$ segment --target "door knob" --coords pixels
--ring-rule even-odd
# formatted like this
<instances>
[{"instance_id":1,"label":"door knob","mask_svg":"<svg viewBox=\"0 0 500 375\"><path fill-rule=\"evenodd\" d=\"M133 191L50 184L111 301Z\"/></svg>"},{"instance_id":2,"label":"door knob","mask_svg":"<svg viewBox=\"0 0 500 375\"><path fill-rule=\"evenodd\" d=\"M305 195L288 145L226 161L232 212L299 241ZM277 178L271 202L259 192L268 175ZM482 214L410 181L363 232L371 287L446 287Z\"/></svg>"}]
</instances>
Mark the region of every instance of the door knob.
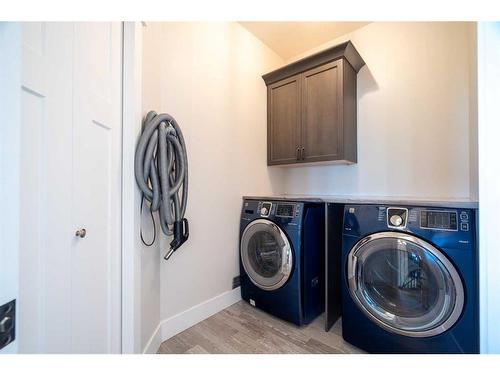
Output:
<instances>
[{"instance_id":1,"label":"door knob","mask_svg":"<svg viewBox=\"0 0 500 375\"><path fill-rule=\"evenodd\" d=\"M75 236L83 238L86 236L86 229L82 228L84 229L81 229L76 231Z\"/></svg>"}]
</instances>

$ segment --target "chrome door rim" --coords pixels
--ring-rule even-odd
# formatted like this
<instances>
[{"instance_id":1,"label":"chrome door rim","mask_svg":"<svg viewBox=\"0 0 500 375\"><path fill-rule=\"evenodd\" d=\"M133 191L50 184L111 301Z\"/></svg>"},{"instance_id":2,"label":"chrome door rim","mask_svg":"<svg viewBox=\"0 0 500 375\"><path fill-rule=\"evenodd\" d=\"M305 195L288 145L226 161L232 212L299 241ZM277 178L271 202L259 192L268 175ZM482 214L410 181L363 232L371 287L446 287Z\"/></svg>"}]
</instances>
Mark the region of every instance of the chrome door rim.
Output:
<instances>
[{"instance_id":1,"label":"chrome door rim","mask_svg":"<svg viewBox=\"0 0 500 375\"><path fill-rule=\"evenodd\" d=\"M453 326L457 322L461 315L463 310L465 296L462 281L456 269L443 253L431 244L412 235L406 233L396 232L380 232L365 237L356 243L350 251L348 255L347 275L348 287L351 296L357 305L364 313L369 318L375 323L388 331L402 335L412 337L431 337L445 332ZM439 260L450 275L455 288L456 296L455 304L452 311L446 320L439 325L429 330L415 331L400 329L385 322L372 313L361 301L356 293L357 287L357 252L365 245L374 240L384 238L391 238L411 242L418 245L425 250L428 251Z\"/></svg>"},{"instance_id":2,"label":"chrome door rim","mask_svg":"<svg viewBox=\"0 0 500 375\"><path fill-rule=\"evenodd\" d=\"M269 220L263 219L257 219L248 224L243 233L241 238L240 249L240 255L243 267L247 275L254 285L264 290L270 291L278 289L286 283L293 269L293 258L290 244L285 234L276 224ZM258 232L258 225L264 225L271 228L278 235L282 242L281 250L282 252L282 261L279 273L278 281L271 283L266 282L266 278L259 275L248 265L249 262L247 252L248 241L251 237L251 235Z\"/></svg>"}]
</instances>

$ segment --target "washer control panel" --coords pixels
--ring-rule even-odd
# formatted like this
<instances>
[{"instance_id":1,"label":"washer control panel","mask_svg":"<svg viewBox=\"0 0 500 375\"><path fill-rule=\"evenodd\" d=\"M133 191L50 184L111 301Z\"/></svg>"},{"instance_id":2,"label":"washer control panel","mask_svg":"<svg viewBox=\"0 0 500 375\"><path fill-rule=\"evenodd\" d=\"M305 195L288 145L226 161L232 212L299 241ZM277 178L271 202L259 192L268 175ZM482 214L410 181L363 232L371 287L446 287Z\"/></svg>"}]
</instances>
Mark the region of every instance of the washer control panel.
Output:
<instances>
[{"instance_id":1,"label":"washer control panel","mask_svg":"<svg viewBox=\"0 0 500 375\"><path fill-rule=\"evenodd\" d=\"M285 225L295 225L299 222L303 212L304 203L287 201L253 201L249 200L244 203L242 214L242 217L245 217L245 220L252 220L255 216L263 218L268 218L279 222Z\"/></svg>"}]
</instances>

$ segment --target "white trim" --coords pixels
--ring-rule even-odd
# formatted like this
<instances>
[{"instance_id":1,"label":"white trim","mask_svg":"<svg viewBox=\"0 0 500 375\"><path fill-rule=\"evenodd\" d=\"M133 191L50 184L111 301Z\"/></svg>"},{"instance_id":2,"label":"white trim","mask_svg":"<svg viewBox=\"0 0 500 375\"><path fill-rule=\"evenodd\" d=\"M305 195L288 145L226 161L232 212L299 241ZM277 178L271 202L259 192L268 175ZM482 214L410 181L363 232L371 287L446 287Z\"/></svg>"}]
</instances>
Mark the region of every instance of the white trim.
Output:
<instances>
[{"instance_id":1,"label":"white trim","mask_svg":"<svg viewBox=\"0 0 500 375\"><path fill-rule=\"evenodd\" d=\"M149 354L157 352L161 343L204 320L234 304L241 300L241 288L239 287L223 293L215 297L190 308L169 318L162 321L159 325L143 350L143 354Z\"/></svg>"},{"instance_id":2,"label":"white trim","mask_svg":"<svg viewBox=\"0 0 500 375\"><path fill-rule=\"evenodd\" d=\"M172 317L162 321L162 337L163 341L168 339L204 320L241 300L241 290L240 287L223 293L211 299L201 303Z\"/></svg>"},{"instance_id":3,"label":"white trim","mask_svg":"<svg viewBox=\"0 0 500 375\"><path fill-rule=\"evenodd\" d=\"M500 313L500 302L498 298L500 291L500 276L497 269L500 259L500 253L498 249L498 229L500 225L500 219L498 215L500 211L500 175L498 171L498 162L500 155L498 144L500 137L500 112L498 104L500 97L500 74L498 68L500 64L500 22L479 22L477 32L478 78L478 133L479 185L479 234L480 264L479 268L480 286L480 343L481 353L500 353L500 330L498 330L498 321Z\"/></svg>"},{"instance_id":4,"label":"white trim","mask_svg":"<svg viewBox=\"0 0 500 375\"><path fill-rule=\"evenodd\" d=\"M137 189L135 184L134 167L134 153L136 141L136 135L137 124L141 124L142 110L142 27L140 22L124 22L123 43L123 100L122 167L122 353L132 354L141 352L141 254L136 245L136 203Z\"/></svg>"},{"instance_id":5,"label":"white trim","mask_svg":"<svg viewBox=\"0 0 500 375\"><path fill-rule=\"evenodd\" d=\"M18 297L19 281L19 219L20 209L19 205L20 195L19 177L20 169L20 107L22 55L21 51L22 39L22 29L19 23L0 23L0 305ZM18 352L18 334L16 340L0 351L3 354L12 354ZM19 308L17 308L17 318L19 323Z\"/></svg>"}]
</instances>

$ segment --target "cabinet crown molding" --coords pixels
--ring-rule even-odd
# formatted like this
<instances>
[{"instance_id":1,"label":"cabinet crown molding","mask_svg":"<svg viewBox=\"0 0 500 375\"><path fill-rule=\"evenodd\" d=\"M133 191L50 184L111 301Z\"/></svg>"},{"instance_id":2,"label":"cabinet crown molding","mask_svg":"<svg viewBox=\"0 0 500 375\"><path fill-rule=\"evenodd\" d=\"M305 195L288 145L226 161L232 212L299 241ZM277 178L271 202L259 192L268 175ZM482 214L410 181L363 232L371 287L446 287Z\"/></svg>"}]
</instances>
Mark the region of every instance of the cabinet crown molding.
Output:
<instances>
[{"instance_id":1,"label":"cabinet crown molding","mask_svg":"<svg viewBox=\"0 0 500 375\"><path fill-rule=\"evenodd\" d=\"M267 86L268 85L294 75L324 64L328 62L343 58L350 64L357 73L366 64L350 40L327 49L306 57L277 69L262 76Z\"/></svg>"}]
</instances>

